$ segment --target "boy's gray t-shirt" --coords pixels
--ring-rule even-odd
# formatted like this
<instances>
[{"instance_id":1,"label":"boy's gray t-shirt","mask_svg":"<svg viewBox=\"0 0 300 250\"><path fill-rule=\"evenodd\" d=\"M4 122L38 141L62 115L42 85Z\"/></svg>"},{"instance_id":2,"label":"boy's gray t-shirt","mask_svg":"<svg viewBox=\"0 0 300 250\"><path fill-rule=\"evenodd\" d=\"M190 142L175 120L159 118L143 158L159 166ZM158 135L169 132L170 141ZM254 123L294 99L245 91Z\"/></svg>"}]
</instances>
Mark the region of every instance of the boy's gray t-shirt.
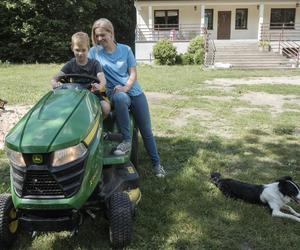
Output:
<instances>
[{"instance_id":1,"label":"boy's gray t-shirt","mask_svg":"<svg viewBox=\"0 0 300 250\"><path fill-rule=\"evenodd\" d=\"M102 68L100 64L97 60L93 59L88 59L88 60L87 64L83 65L77 64L75 58L73 58L65 64L62 68L61 71L66 74L81 74L88 75L96 77L98 73L102 72Z\"/></svg>"}]
</instances>

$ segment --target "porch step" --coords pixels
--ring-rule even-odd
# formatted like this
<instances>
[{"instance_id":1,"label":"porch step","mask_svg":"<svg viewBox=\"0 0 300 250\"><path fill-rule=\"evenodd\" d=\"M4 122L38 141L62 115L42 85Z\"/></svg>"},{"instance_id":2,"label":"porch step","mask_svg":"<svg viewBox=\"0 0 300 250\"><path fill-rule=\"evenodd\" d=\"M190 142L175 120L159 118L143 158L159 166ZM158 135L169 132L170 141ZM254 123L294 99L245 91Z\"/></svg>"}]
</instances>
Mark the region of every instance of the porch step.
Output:
<instances>
[{"instance_id":1,"label":"porch step","mask_svg":"<svg viewBox=\"0 0 300 250\"><path fill-rule=\"evenodd\" d=\"M258 61L240 60L222 60L221 64L222 63L228 63L232 65L240 65L249 64L262 65L262 66L266 64L273 65L281 65L292 66L293 63L292 62L280 61L279 60L273 61L263 60L265 61ZM216 60L216 64L217 63L221 61Z\"/></svg>"},{"instance_id":2,"label":"porch step","mask_svg":"<svg viewBox=\"0 0 300 250\"><path fill-rule=\"evenodd\" d=\"M232 53L228 52L220 53L218 52L216 55L216 57L221 58L231 57L236 58L256 58L277 59L284 59L286 58L282 56L275 53L251 53L253 54L247 53Z\"/></svg>"},{"instance_id":3,"label":"porch step","mask_svg":"<svg viewBox=\"0 0 300 250\"><path fill-rule=\"evenodd\" d=\"M253 61L257 62L257 60L262 61L272 61L289 62L289 60L283 56L274 54L270 55L243 55L230 54L226 55L217 55L215 56L215 60L239 61L241 60L245 61L245 60L249 61Z\"/></svg>"},{"instance_id":4,"label":"porch step","mask_svg":"<svg viewBox=\"0 0 300 250\"><path fill-rule=\"evenodd\" d=\"M228 40L218 40L214 42L216 47L215 59L215 63L229 63L234 68L291 68L294 66L294 62L279 54L272 51L260 51L257 41L244 41L240 40L236 41ZM208 55L209 58L212 55Z\"/></svg>"},{"instance_id":5,"label":"porch step","mask_svg":"<svg viewBox=\"0 0 300 250\"><path fill-rule=\"evenodd\" d=\"M290 66L285 66L281 65L283 66L278 65L274 66L275 65L265 65L261 66L253 65L235 65L231 68L236 69L294 69L294 67Z\"/></svg>"}]
</instances>

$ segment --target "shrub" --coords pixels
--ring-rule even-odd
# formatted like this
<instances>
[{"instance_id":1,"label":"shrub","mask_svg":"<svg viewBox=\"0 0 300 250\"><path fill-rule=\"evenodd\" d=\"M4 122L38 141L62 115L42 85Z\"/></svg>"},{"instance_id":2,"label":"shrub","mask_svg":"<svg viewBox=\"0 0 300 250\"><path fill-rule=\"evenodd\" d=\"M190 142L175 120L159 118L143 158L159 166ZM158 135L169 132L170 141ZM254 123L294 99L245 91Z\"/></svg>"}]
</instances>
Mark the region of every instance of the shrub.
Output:
<instances>
[{"instance_id":1,"label":"shrub","mask_svg":"<svg viewBox=\"0 0 300 250\"><path fill-rule=\"evenodd\" d=\"M154 47L153 48L153 54L156 62L161 65L171 65L175 64L177 52L176 53L176 49L174 46L170 41L166 39L161 39L163 40L158 41Z\"/></svg>"},{"instance_id":2,"label":"shrub","mask_svg":"<svg viewBox=\"0 0 300 250\"><path fill-rule=\"evenodd\" d=\"M182 61L182 54L178 54L180 55L176 55L175 62L175 64L179 64L179 65L183 64Z\"/></svg>"},{"instance_id":3,"label":"shrub","mask_svg":"<svg viewBox=\"0 0 300 250\"><path fill-rule=\"evenodd\" d=\"M181 61L183 65L190 65L194 63L193 55L189 53L185 53L181 55Z\"/></svg>"},{"instance_id":4,"label":"shrub","mask_svg":"<svg viewBox=\"0 0 300 250\"><path fill-rule=\"evenodd\" d=\"M204 52L203 48L201 51L200 49L196 51L194 55L193 60L194 64L201 65L204 63Z\"/></svg>"},{"instance_id":5,"label":"shrub","mask_svg":"<svg viewBox=\"0 0 300 250\"><path fill-rule=\"evenodd\" d=\"M203 50L204 48L204 41L203 37L199 36L196 37L190 41L190 44L189 44L187 52L191 54L196 54L194 53L198 50Z\"/></svg>"},{"instance_id":6,"label":"shrub","mask_svg":"<svg viewBox=\"0 0 300 250\"><path fill-rule=\"evenodd\" d=\"M204 63L204 41L203 37L199 36L198 36L191 40L187 50L187 52L184 59L183 58L184 63L182 64L196 64L200 65Z\"/></svg>"}]
</instances>

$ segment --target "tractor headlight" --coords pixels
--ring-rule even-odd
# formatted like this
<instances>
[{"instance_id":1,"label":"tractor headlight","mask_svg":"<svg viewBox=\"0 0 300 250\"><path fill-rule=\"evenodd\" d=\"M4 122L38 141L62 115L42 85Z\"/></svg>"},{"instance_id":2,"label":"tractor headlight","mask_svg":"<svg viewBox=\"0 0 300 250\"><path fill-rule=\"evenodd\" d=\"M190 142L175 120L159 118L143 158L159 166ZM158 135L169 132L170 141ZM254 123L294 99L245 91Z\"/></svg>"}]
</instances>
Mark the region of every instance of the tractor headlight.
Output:
<instances>
[{"instance_id":1,"label":"tractor headlight","mask_svg":"<svg viewBox=\"0 0 300 250\"><path fill-rule=\"evenodd\" d=\"M12 165L22 167L26 167L26 165L24 159L22 155L22 153L12 150L8 148L6 148L6 153L9 160Z\"/></svg>"},{"instance_id":2,"label":"tractor headlight","mask_svg":"<svg viewBox=\"0 0 300 250\"><path fill-rule=\"evenodd\" d=\"M87 151L87 149L82 142L81 144L64 149L56 151L54 153L52 164L53 167L55 167L63 165L67 163L69 163L78 159L85 155Z\"/></svg>"}]
</instances>

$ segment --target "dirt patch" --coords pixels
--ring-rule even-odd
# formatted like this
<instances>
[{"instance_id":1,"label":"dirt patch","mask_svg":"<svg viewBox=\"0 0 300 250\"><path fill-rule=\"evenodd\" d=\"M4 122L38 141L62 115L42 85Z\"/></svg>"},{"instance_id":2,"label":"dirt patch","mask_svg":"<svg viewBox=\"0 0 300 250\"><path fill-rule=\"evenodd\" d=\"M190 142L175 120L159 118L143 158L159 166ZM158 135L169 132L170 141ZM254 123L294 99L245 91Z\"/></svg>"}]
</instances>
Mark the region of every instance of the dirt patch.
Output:
<instances>
[{"instance_id":1,"label":"dirt patch","mask_svg":"<svg viewBox=\"0 0 300 250\"><path fill-rule=\"evenodd\" d=\"M263 111L259 108L255 108L245 107L241 107L237 108L233 108L233 111L236 113L247 113L254 112L254 111L258 112Z\"/></svg>"},{"instance_id":2,"label":"dirt patch","mask_svg":"<svg viewBox=\"0 0 300 250\"><path fill-rule=\"evenodd\" d=\"M288 95L270 94L262 92L250 92L240 97L240 100L246 101L252 104L253 105L270 106L271 110L271 112L275 112L277 113L285 111L287 111L283 109L283 105L286 103L300 104L300 100L299 96L293 95Z\"/></svg>"},{"instance_id":3,"label":"dirt patch","mask_svg":"<svg viewBox=\"0 0 300 250\"><path fill-rule=\"evenodd\" d=\"M145 94L149 103L151 103L155 104L161 102L163 100L182 100L187 100L188 98L189 97L180 95L172 94L162 93L154 92L145 92Z\"/></svg>"},{"instance_id":4,"label":"dirt patch","mask_svg":"<svg viewBox=\"0 0 300 250\"><path fill-rule=\"evenodd\" d=\"M295 135L299 135L300 137L300 128L296 128L294 132Z\"/></svg>"},{"instance_id":5,"label":"dirt patch","mask_svg":"<svg viewBox=\"0 0 300 250\"><path fill-rule=\"evenodd\" d=\"M300 85L300 76L293 76L289 77L260 77L240 78L239 79L233 78L217 78L213 80L208 80L204 82L206 84L218 86L223 87L229 87L235 85L251 85L268 84L272 85L273 84L277 84L281 85L283 84L296 85Z\"/></svg>"},{"instance_id":6,"label":"dirt patch","mask_svg":"<svg viewBox=\"0 0 300 250\"><path fill-rule=\"evenodd\" d=\"M231 101L236 98L233 97L231 96L202 96L199 98L204 98L209 100L218 101Z\"/></svg>"},{"instance_id":7,"label":"dirt patch","mask_svg":"<svg viewBox=\"0 0 300 250\"><path fill-rule=\"evenodd\" d=\"M13 106L7 105L5 110L0 110L0 149L3 149L4 147L4 140L6 135L13 126L25 115L30 108L32 106L21 106L17 105Z\"/></svg>"},{"instance_id":8,"label":"dirt patch","mask_svg":"<svg viewBox=\"0 0 300 250\"><path fill-rule=\"evenodd\" d=\"M186 108L184 109L180 109L180 115L178 116L173 120L172 119L172 124L177 127L179 128L183 127L187 125L188 121L191 117L197 117L202 119L203 120L208 120L212 117L212 113L206 110L194 108Z\"/></svg>"}]
</instances>

